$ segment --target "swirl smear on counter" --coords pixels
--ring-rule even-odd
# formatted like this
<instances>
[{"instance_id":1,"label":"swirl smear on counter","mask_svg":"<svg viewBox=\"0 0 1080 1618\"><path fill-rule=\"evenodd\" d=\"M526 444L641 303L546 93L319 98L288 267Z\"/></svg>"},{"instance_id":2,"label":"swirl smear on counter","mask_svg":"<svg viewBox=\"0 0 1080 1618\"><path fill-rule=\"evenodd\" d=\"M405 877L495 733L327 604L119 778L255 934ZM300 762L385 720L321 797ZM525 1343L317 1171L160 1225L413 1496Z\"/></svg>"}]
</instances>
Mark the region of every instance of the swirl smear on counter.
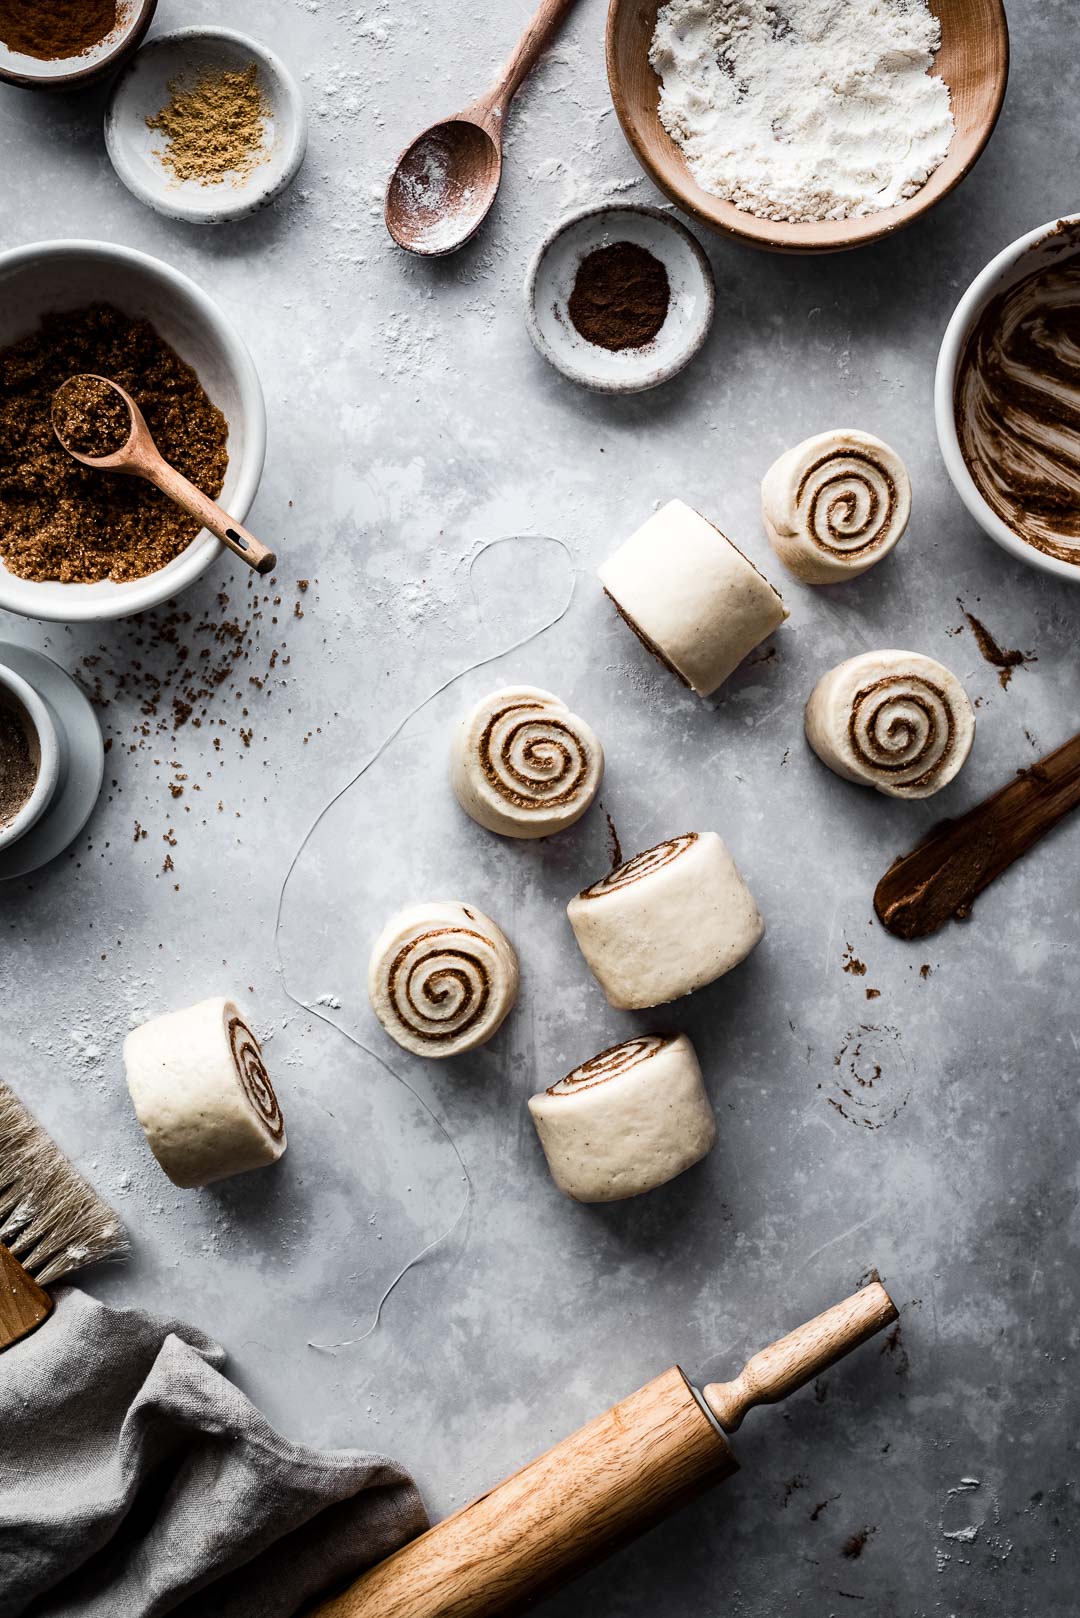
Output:
<instances>
[{"instance_id":1,"label":"swirl smear on counter","mask_svg":"<svg viewBox=\"0 0 1080 1618\"><path fill-rule=\"evenodd\" d=\"M955 412L961 452L980 494L999 518L1022 540L1051 557L1080 566L1080 225L1058 226L1064 252L1056 261L1044 264L988 303L969 337L957 370Z\"/></svg>"}]
</instances>

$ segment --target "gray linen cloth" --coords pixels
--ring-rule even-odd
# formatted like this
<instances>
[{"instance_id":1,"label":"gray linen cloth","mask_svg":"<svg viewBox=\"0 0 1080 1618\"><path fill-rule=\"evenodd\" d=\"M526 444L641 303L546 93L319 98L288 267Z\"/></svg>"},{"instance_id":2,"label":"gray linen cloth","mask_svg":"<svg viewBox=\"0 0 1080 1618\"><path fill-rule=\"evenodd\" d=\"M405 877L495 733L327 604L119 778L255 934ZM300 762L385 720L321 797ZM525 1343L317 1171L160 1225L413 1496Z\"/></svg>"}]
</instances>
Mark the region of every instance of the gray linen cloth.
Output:
<instances>
[{"instance_id":1,"label":"gray linen cloth","mask_svg":"<svg viewBox=\"0 0 1080 1618\"><path fill-rule=\"evenodd\" d=\"M319 1453L280 1438L246 1397L221 1374L224 1350L190 1326L104 1305L71 1287L56 1290L56 1312L38 1331L0 1354L0 1618L153 1618L164 1613L203 1618L291 1618L316 1596L339 1586L428 1526L420 1498L407 1472L387 1458L350 1450Z\"/></svg>"}]
</instances>

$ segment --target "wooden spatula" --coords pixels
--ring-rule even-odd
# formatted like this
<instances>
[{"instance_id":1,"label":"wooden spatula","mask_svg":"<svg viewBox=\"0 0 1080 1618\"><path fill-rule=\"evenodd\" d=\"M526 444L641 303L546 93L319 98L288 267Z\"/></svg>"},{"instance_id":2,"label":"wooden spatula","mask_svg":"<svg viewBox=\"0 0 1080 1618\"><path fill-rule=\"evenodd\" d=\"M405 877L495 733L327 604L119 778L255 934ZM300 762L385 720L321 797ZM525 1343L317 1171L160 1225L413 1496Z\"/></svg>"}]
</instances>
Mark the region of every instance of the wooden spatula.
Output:
<instances>
[{"instance_id":1,"label":"wooden spatula","mask_svg":"<svg viewBox=\"0 0 1080 1618\"><path fill-rule=\"evenodd\" d=\"M734 1381L695 1390L675 1366L361 1577L348 1591L317 1608L314 1618L510 1618L569 1580L715 1482L735 1473L739 1464L723 1433L736 1430L751 1407L785 1398L898 1317L885 1288L876 1281L753 1357Z\"/></svg>"}]
</instances>

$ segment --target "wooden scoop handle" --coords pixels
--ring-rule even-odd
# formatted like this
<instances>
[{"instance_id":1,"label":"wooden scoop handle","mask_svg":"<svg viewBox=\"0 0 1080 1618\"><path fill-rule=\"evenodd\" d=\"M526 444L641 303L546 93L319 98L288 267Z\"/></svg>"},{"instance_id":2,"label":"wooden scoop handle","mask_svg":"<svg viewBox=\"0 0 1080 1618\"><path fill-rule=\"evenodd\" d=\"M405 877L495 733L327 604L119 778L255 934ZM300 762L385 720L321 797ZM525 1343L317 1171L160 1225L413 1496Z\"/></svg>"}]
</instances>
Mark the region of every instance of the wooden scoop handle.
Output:
<instances>
[{"instance_id":1,"label":"wooden scoop handle","mask_svg":"<svg viewBox=\"0 0 1080 1618\"><path fill-rule=\"evenodd\" d=\"M898 1318L898 1312L882 1284L874 1282L753 1356L733 1382L707 1385L702 1395L724 1432L736 1432L748 1410L759 1404L778 1402L811 1380L871 1336Z\"/></svg>"},{"instance_id":2,"label":"wooden scoop handle","mask_svg":"<svg viewBox=\"0 0 1080 1618\"><path fill-rule=\"evenodd\" d=\"M53 1303L49 1296L43 1291L4 1245L0 1243L0 1351L23 1338L36 1329L52 1313Z\"/></svg>"},{"instance_id":3,"label":"wooden scoop handle","mask_svg":"<svg viewBox=\"0 0 1080 1618\"><path fill-rule=\"evenodd\" d=\"M261 575L276 567L276 555L157 453L145 459L138 468L142 475L208 529L235 554Z\"/></svg>"},{"instance_id":4,"label":"wooden scoop handle","mask_svg":"<svg viewBox=\"0 0 1080 1618\"><path fill-rule=\"evenodd\" d=\"M472 110L475 115L485 114L496 127L501 124L507 107L553 37L576 0L542 0L522 38L505 66L497 84L476 103Z\"/></svg>"}]
</instances>

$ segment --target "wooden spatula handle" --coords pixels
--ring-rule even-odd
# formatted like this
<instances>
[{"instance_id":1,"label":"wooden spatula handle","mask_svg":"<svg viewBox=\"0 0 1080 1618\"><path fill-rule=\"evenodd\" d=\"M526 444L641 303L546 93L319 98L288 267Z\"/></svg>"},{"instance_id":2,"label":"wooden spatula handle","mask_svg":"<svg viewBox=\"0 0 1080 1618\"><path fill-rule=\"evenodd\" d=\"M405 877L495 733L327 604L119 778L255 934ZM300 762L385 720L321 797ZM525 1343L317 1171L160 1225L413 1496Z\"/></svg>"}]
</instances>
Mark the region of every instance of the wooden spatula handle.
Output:
<instances>
[{"instance_id":1,"label":"wooden spatula handle","mask_svg":"<svg viewBox=\"0 0 1080 1618\"><path fill-rule=\"evenodd\" d=\"M261 575L276 567L276 556L252 534L172 466L156 455L143 473L164 493L200 522L234 553Z\"/></svg>"},{"instance_id":2,"label":"wooden spatula handle","mask_svg":"<svg viewBox=\"0 0 1080 1618\"><path fill-rule=\"evenodd\" d=\"M873 1334L897 1319L899 1314L884 1287L875 1281L751 1358L733 1382L709 1385L704 1390L703 1397L725 1432L736 1432L748 1410L759 1404L779 1401L818 1375Z\"/></svg>"},{"instance_id":3,"label":"wooden spatula handle","mask_svg":"<svg viewBox=\"0 0 1080 1618\"><path fill-rule=\"evenodd\" d=\"M51 1313L53 1306L52 1300L37 1284L4 1245L0 1243L0 1351L34 1331Z\"/></svg>"}]
</instances>

